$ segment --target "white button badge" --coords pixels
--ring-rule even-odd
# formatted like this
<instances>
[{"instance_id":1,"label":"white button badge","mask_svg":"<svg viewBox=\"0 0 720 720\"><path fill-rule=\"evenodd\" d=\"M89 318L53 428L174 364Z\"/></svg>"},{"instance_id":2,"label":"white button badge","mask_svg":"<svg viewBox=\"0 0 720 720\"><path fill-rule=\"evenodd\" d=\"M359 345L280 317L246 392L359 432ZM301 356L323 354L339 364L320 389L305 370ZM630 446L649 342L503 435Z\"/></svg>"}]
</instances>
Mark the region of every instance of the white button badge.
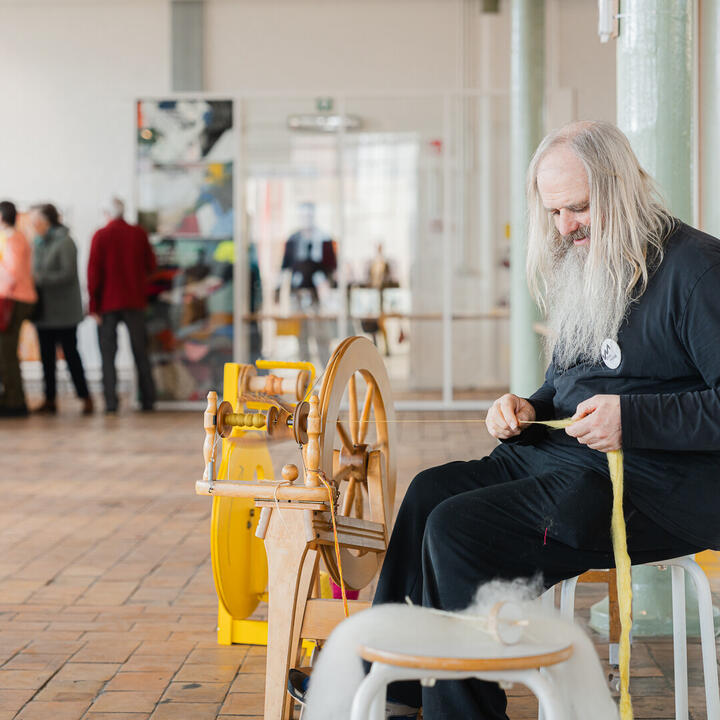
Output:
<instances>
[{"instance_id":1,"label":"white button badge","mask_svg":"<svg viewBox=\"0 0 720 720\"><path fill-rule=\"evenodd\" d=\"M603 342L601 348L601 356L604 363L609 369L615 369L619 367L622 357L621 350L618 344L613 339L606 338Z\"/></svg>"}]
</instances>

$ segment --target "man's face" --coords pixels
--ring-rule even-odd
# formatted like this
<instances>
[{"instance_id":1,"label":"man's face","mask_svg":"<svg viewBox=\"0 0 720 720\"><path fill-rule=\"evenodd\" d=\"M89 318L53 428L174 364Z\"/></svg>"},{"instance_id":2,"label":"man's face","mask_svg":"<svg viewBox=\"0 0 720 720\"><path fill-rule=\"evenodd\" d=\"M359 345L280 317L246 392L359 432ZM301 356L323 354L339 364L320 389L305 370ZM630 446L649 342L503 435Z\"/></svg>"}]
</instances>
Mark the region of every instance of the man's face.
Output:
<instances>
[{"instance_id":1,"label":"man's face","mask_svg":"<svg viewBox=\"0 0 720 720\"><path fill-rule=\"evenodd\" d=\"M563 145L549 151L541 161L538 170L537 185L544 206L550 214L559 233L568 243L572 242L577 246L587 245L590 241L590 226L589 186L585 168L573 151Z\"/></svg>"},{"instance_id":2,"label":"man's face","mask_svg":"<svg viewBox=\"0 0 720 720\"><path fill-rule=\"evenodd\" d=\"M39 211L33 210L30 217L32 225L37 233L42 236L48 232L50 225L45 217Z\"/></svg>"}]
</instances>

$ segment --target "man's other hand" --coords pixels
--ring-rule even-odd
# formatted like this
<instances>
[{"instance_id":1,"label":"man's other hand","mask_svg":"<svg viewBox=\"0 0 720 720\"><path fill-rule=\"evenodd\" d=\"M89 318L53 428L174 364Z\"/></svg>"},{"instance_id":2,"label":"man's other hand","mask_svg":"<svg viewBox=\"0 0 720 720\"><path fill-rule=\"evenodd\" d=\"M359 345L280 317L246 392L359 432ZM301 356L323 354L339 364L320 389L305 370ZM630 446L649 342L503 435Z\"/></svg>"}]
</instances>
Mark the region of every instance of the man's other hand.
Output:
<instances>
[{"instance_id":1,"label":"man's other hand","mask_svg":"<svg viewBox=\"0 0 720 720\"><path fill-rule=\"evenodd\" d=\"M524 428L519 421L523 420L528 421L535 420L535 409L527 400L512 394L505 394L495 401L488 412L486 419L486 426L490 434L497 439L507 439L519 435Z\"/></svg>"},{"instance_id":2,"label":"man's other hand","mask_svg":"<svg viewBox=\"0 0 720 720\"><path fill-rule=\"evenodd\" d=\"M574 423L566 428L566 433L589 447L606 453L621 448L622 442L620 395L596 395L579 404L573 417Z\"/></svg>"}]
</instances>

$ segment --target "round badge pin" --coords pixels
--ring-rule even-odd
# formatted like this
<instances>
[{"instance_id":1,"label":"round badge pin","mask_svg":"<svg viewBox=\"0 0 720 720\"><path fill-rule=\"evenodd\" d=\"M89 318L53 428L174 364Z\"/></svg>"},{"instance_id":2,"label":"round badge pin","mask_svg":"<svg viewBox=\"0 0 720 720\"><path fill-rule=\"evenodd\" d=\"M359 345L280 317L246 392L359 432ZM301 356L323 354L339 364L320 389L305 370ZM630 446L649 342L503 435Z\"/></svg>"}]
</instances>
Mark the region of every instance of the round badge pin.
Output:
<instances>
[{"instance_id":1,"label":"round badge pin","mask_svg":"<svg viewBox=\"0 0 720 720\"><path fill-rule=\"evenodd\" d=\"M604 363L608 368L613 369L619 368L622 358L621 350L617 342L607 337L603 342L601 348L601 356Z\"/></svg>"}]
</instances>

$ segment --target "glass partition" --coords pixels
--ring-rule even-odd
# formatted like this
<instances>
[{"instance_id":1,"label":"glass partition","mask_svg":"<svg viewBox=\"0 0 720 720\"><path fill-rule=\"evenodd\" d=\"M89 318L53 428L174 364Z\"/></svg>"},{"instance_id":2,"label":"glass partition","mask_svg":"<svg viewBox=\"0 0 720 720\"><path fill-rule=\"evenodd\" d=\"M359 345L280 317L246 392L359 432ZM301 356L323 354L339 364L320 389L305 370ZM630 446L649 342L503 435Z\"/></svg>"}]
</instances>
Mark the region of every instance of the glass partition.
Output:
<instances>
[{"instance_id":1,"label":"glass partition","mask_svg":"<svg viewBox=\"0 0 720 720\"><path fill-rule=\"evenodd\" d=\"M509 258L510 254L509 227L509 106L505 96L465 96L453 101L451 176L453 204L452 270L452 334L453 342L452 379L454 400L491 400L506 391L509 380Z\"/></svg>"},{"instance_id":2,"label":"glass partition","mask_svg":"<svg viewBox=\"0 0 720 720\"><path fill-rule=\"evenodd\" d=\"M255 96L226 101L144 101L138 104L138 202L141 220L151 233L160 263L149 318L156 375L163 398L186 401L203 397L209 385L220 387L224 361L253 362L259 358L312 361L321 371L340 338L357 333L372 339L384 356L397 401L444 408L463 400L481 404L507 386L509 266L508 214L508 97L467 94L373 95L332 98Z\"/></svg>"}]
</instances>

